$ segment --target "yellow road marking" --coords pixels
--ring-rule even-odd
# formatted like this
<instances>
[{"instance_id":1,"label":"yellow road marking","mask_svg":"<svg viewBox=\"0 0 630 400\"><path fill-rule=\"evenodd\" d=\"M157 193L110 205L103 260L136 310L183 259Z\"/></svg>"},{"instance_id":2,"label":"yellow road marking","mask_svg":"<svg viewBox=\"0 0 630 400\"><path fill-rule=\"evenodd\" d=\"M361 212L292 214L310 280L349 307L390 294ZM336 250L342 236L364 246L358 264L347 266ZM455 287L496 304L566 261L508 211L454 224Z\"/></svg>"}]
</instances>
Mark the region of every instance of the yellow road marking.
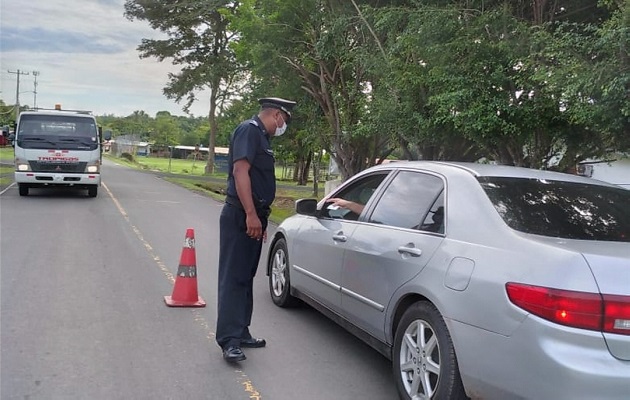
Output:
<instances>
[{"instance_id":1,"label":"yellow road marking","mask_svg":"<svg viewBox=\"0 0 630 400\"><path fill-rule=\"evenodd\" d=\"M127 213L118 200L106 185L101 183L114 203L120 213L131 228L166 278L173 284L175 283L175 277L169 270L159 257L155 253L151 245L143 236L141 232L136 226L132 224L130 219ZM240 370L236 369L234 370L239 376L236 381L241 384L249 398L253 400L262 400L262 395L258 392L249 378ZM211 328L208 322L201 313L200 309L190 309L195 321L208 333L206 337L210 343L214 344L215 333Z\"/></svg>"}]
</instances>

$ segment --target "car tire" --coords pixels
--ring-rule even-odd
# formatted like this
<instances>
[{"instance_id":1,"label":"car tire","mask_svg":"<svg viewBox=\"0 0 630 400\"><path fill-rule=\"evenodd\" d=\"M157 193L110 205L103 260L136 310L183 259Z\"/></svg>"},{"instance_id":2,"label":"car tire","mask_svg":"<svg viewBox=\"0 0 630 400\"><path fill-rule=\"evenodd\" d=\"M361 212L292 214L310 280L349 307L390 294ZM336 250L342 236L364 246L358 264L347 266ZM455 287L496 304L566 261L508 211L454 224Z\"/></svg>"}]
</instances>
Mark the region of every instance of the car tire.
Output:
<instances>
[{"instance_id":1,"label":"car tire","mask_svg":"<svg viewBox=\"0 0 630 400\"><path fill-rule=\"evenodd\" d=\"M454 348L448 329L442 317L433 304L424 301L413 304L405 311L396 330L393 353L393 370L396 383L401 399L467 399L462 383Z\"/></svg>"},{"instance_id":2,"label":"car tire","mask_svg":"<svg viewBox=\"0 0 630 400\"><path fill-rule=\"evenodd\" d=\"M29 187L26 185L22 184L18 184L19 195L22 196L28 196L29 192Z\"/></svg>"},{"instance_id":3,"label":"car tire","mask_svg":"<svg viewBox=\"0 0 630 400\"><path fill-rule=\"evenodd\" d=\"M98 186L94 186L89 186L88 189L88 197L95 198L93 197L97 197L98 191Z\"/></svg>"},{"instance_id":4,"label":"car tire","mask_svg":"<svg viewBox=\"0 0 630 400\"><path fill-rule=\"evenodd\" d=\"M289 257L286 242L284 238L280 238L275 243L272 249L271 255L269 259L269 288L271 297L273 301L277 306L285 308L297 305L297 299L291 295L290 277L289 270Z\"/></svg>"}]
</instances>

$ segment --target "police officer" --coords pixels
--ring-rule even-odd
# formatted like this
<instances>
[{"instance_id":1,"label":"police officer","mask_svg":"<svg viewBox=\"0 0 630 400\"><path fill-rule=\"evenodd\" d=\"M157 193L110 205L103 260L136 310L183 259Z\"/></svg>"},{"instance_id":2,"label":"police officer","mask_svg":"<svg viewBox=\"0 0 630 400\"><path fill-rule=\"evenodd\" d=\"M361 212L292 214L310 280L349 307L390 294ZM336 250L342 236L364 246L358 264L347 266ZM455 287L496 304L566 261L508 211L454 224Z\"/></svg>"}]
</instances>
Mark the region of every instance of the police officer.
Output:
<instances>
[{"instance_id":1,"label":"police officer","mask_svg":"<svg viewBox=\"0 0 630 400\"><path fill-rule=\"evenodd\" d=\"M263 243L266 239L266 231L270 207L275 197L276 188L274 158L270 143L270 138L282 135L291 119L291 111L296 103L285 99L271 97L259 99L261 107L259 114L241 123L231 135L228 158L228 176L226 201L220 216L220 239L218 285L218 311L216 335L217 342L223 351L223 358L229 362L237 362L247 359L241 347L263 347L267 344L264 339L252 337L249 331L253 308L253 279L256 273Z\"/></svg>"}]
</instances>

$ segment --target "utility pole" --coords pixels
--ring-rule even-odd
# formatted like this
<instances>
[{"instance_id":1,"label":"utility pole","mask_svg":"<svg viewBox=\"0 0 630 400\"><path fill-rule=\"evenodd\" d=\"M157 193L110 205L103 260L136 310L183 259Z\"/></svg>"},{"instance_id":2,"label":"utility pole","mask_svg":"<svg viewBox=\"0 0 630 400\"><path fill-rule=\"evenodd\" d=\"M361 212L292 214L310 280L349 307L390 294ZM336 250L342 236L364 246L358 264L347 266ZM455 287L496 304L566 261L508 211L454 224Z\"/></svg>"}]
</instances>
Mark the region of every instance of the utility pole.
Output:
<instances>
[{"instance_id":1,"label":"utility pole","mask_svg":"<svg viewBox=\"0 0 630 400\"><path fill-rule=\"evenodd\" d=\"M37 78L40 73L39 71L32 71L32 73L34 77L34 92L33 90L34 95L34 99L33 108L36 109L37 109L37 84L38 86Z\"/></svg>"},{"instance_id":2,"label":"utility pole","mask_svg":"<svg viewBox=\"0 0 630 400\"><path fill-rule=\"evenodd\" d=\"M15 74L17 75L16 96L15 115L15 119L17 123L17 121L19 116L20 110L19 93L20 75L31 75L27 72L23 72L18 69L17 71L8 71L8 73Z\"/></svg>"}]
</instances>

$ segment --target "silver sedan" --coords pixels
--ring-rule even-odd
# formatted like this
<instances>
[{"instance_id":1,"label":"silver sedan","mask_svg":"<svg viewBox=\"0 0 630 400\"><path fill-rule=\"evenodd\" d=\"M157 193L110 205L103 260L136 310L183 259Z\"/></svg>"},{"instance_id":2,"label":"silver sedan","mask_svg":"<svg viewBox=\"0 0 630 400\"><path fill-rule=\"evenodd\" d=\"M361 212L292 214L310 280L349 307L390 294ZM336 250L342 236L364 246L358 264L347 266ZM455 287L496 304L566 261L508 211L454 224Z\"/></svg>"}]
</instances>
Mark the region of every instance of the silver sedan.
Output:
<instances>
[{"instance_id":1,"label":"silver sedan","mask_svg":"<svg viewBox=\"0 0 630 400\"><path fill-rule=\"evenodd\" d=\"M296 202L296 215L284 220L271 240L267 269L272 302L283 308L305 301L350 331L392 360L394 377L401 399L527 398L532 399L630 399L630 190L572 175L505 166L440 162L396 162L367 169L344 183L321 202L308 198Z\"/></svg>"}]
</instances>

